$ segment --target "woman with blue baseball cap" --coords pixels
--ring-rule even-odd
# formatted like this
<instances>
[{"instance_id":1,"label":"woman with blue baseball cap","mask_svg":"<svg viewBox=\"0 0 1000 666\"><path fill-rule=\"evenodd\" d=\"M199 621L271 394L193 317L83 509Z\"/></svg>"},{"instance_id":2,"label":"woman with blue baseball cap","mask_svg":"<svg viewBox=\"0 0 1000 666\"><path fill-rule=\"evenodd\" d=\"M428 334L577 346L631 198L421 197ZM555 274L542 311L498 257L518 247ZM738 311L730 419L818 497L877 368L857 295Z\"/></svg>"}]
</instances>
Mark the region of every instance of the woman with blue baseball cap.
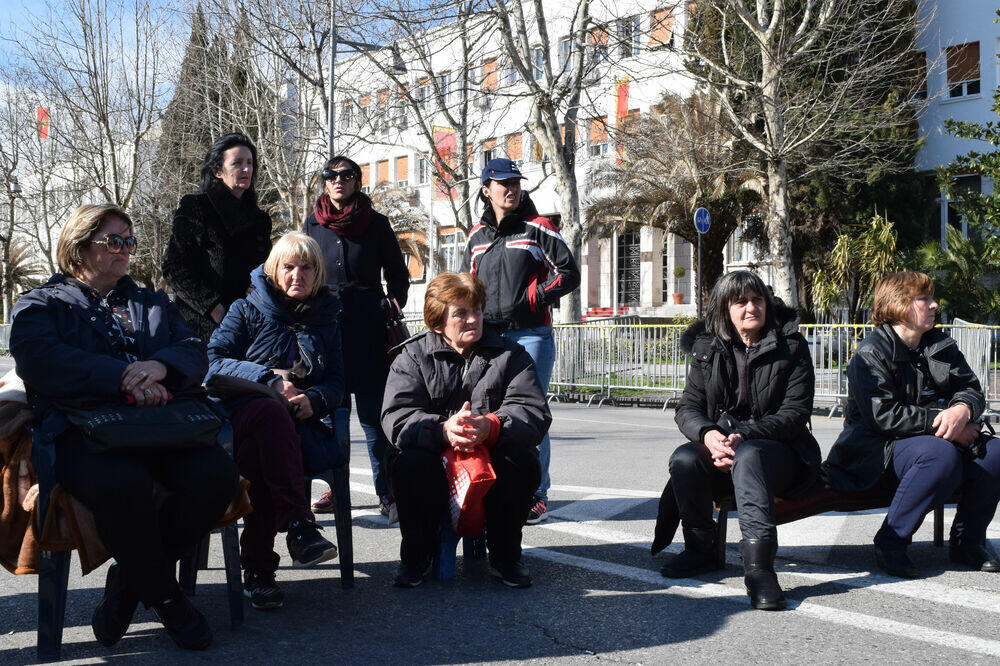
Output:
<instances>
[{"instance_id":1,"label":"woman with blue baseball cap","mask_svg":"<svg viewBox=\"0 0 1000 666\"><path fill-rule=\"evenodd\" d=\"M547 392L555 357L551 310L559 298L577 288L580 281L580 271L575 259L552 220L539 215L531 199L521 188L522 175L516 163L506 157L488 161L482 172L482 187L478 197L485 206L480 222L472 228L465 252L462 270L473 273L486 285L485 320L505 336L518 342L526 349L534 361L543 392ZM549 464L551 449L548 434L538 446L542 476L527 519L528 524L535 524L547 519L547 492L550 485Z\"/></svg>"}]
</instances>

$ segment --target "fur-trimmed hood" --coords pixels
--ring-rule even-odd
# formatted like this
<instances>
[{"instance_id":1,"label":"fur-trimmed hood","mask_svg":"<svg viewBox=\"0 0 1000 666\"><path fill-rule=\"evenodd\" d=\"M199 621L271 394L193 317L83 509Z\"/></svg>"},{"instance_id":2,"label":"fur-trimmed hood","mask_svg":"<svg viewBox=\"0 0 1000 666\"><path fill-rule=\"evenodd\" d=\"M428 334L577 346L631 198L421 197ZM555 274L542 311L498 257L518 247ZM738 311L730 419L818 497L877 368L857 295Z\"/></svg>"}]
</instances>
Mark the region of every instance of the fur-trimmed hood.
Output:
<instances>
[{"instance_id":1,"label":"fur-trimmed hood","mask_svg":"<svg viewBox=\"0 0 1000 666\"><path fill-rule=\"evenodd\" d=\"M798 331L799 321L799 316L796 310L780 302L776 302L774 310L774 318L777 334L782 337L786 337ZM695 343L701 338L714 341L715 337L706 332L706 324L704 319L699 319L689 326L682 335L680 343L683 351L689 354L694 350ZM774 330L767 330L764 335L766 339Z\"/></svg>"}]
</instances>

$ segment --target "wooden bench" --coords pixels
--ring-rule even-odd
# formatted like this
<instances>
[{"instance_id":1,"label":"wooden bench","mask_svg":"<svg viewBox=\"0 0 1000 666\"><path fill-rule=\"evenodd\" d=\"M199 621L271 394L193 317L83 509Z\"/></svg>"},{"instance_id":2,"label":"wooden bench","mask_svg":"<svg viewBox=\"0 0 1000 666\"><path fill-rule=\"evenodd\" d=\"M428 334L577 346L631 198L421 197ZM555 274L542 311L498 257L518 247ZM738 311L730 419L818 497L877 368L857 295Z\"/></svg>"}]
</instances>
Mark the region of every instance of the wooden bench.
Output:
<instances>
[{"instance_id":1,"label":"wooden bench","mask_svg":"<svg viewBox=\"0 0 1000 666\"><path fill-rule=\"evenodd\" d=\"M810 491L799 497L791 499L775 498L775 512L776 524L780 525L827 512L852 512L886 508L890 505L893 495L882 489L860 492L841 492L827 486L820 485L814 490ZM736 510L735 498L731 496L717 500L715 507L718 513L717 517L716 536L717 560L720 567L725 565L728 513ZM933 509L933 544L939 547L943 545L944 505L939 505ZM959 500L956 495L947 503L954 503Z\"/></svg>"}]
</instances>

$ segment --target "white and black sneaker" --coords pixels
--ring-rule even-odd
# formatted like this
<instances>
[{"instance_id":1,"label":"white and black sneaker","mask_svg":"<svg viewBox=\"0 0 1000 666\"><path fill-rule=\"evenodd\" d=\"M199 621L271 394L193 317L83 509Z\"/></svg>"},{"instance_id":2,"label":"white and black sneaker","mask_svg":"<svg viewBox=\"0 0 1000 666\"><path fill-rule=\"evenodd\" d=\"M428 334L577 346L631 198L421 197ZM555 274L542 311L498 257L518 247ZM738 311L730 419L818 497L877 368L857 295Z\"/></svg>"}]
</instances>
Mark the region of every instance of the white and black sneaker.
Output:
<instances>
[{"instance_id":1,"label":"white and black sneaker","mask_svg":"<svg viewBox=\"0 0 1000 666\"><path fill-rule=\"evenodd\" d=\"M547 504L545 500L536 496L533 499L533 503L526 520L526 524L533 525L537 524L548 519Z\"/></svg>"},{"instance_id":2,"label":"white and black sneaker","mask_svg":"<svg viewBox=\"0 0 1000 666\"><path fill-rule=\"evenodd\" d=\"M298 520L289 524L286 539L287 547L295 568L306 568L335 558L338 554L336 546L321 536L319 527L312 520Z\"/></svg>"},{"instance_id":3,"label":"white and black sneaker","mask_svg":"<svg viewBox=\"0 0 1000 666\"><path fill-rule=\"evenodd\" d=\"M533 582L529 571L525 565L519 560L515 562L499 562L490 557L490 572L492 576L499 579L506 585L513 588L530 588Z\"/></svg>"},{"instance_id":4,"label":"white and black sneaker","mask_svg":"<svg viewBox=\"0 0 1000 666\"><path fill-rule=\"evenodd\" d=\"M274 572L258 573L247 571L244 577L244 593L250 600L251 606L256 609L265 610L281 608L283 604L284 593L276 583Z\"/></svg>"}]
</instances>

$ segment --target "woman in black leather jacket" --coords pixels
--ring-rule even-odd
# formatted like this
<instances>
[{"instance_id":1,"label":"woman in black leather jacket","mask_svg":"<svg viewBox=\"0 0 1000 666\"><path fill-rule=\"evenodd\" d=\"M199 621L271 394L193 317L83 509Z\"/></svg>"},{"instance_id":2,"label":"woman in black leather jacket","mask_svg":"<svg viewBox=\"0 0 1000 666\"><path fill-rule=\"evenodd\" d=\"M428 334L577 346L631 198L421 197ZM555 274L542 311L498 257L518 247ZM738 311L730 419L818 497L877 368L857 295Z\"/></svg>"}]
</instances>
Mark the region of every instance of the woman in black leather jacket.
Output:
<instances>
[{"instance_id":1,"label":"woman in black leather jacket","mask_svg":"<svg viewBox=\"0 0 1000 666\"><path fill-rule=\"evenodd\" d=\"M913 578L919 575L905 551L925 515L961 488L961 497L951 532L949 554L952 561L975 570L1000 572L1000 563L983 548L986 530L1000 498L1000 440L980 438L980 427L976 422L986 408L980 383L953 339L934 326L937 304L931 279L923 273L905 272L885 276L876 287L872 310L874 329L859 346L848 366L849 398L845 413L845 426L823 467L832 485L840 490L859 491L882 485L895 493L884 523L874 538L876 562L882 569L895 576Z\"/></svg>"}]
</instances>

